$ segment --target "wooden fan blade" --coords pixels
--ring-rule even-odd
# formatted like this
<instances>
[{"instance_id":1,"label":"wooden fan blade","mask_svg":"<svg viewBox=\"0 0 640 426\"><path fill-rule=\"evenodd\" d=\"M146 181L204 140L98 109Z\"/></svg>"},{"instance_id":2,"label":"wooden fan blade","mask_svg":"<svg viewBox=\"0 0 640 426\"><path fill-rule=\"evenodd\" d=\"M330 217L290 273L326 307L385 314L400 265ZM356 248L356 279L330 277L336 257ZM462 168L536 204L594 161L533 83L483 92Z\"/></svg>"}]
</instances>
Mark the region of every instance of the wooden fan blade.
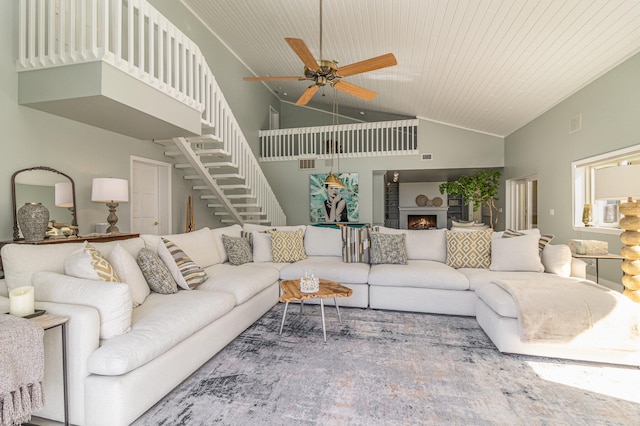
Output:
<instances>
[{"instance_id":1,"label":"wooden fan blade","mask_svg":"<svg viewBox=\"0 0 640 426\"><path fill-rule=\"evenodd\" d=\"M340 80L331 84L336 89L365 100L370 101L379 95L375 92L345 81Z\"/></svg>"},{"instance_id":2,"label":"wooden fan blade","mask_svg":"<svg viewBox=\"0 0 640 426\"><path fill-rule=\"evenodd\" d=\"M311 85L313 86L309 86L298 100L295 105L300 106L306 105L317 91L319 87L316 85Z\"/></svg>"},{"instance_id":3,"label":"wooden fan blade","mask_svg":"<svg viewBox=\"0 0 640 426\"><path fill-rule=\"evenodd\" d=\"M391 52L387 54L383 55L341 67L336 72L336 76L345 77L361 73L397 65L397 61L395 57Z\"/></svg>"},{"instance_id":4,"label":"wooden fan blade","mask_svg":"<svg viewBox=\"0 0 640 426\"><path fill-rule=\"evenodd\" d=\"M307 68L316 71L320 71L320 67L305 43L302 39L290 38L285 38L285 40L299 57Z\"/></svg>"},{"instance_id":5,"label":"wooden fan blade","mask_svg":"<svg viewBox=\"0 0 640 426\"><path fill-rule=\"evenodd\" d=\"M270 81L289 80L302 80L306 79L304 77L288 76L277 76L273 77L244 77L243 79L246 81Z\"/></svg>"}]
</instances>

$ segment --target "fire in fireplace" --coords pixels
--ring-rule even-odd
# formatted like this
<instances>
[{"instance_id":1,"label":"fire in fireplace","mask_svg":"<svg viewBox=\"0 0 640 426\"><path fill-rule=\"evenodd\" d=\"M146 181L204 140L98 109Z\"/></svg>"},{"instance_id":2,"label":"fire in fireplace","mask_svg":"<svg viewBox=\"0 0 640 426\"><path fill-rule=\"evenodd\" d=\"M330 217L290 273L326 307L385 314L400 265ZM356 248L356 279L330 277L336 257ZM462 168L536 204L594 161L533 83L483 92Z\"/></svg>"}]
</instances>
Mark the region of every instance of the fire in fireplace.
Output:
<instances>
[{"instance_id":1,"label":"fire in fireplace","mask_svg":"<svg viewBox=\"0 0 640 426\"><path fill-rule=\"evenodd\" d=\"M417 230L422 229L426 229L437 228L437 215L408 215L407 219L408 229L415 229Z\"/></svg>"}]
</instances>

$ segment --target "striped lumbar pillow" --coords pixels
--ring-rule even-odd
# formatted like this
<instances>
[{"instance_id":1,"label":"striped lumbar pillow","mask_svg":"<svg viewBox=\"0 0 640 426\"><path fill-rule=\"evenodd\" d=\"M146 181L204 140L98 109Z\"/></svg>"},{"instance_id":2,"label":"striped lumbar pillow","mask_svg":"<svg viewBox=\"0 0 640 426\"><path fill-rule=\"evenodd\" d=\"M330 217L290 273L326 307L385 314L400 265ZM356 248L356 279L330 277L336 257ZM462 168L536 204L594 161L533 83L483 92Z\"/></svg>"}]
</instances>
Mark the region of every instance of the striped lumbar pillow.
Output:
<instances>
[{"instance_id":1,"label":"striped lumbar pillow","mask_svg":"<svg viewBox=\"0 0 640 426\"><path fill-rule=\"evenodd\" d=\"M159 243L158 248L158 255L169 269L177 284L182 288L188 290L193 289L207 280L207 273L201 268L181 249L173 242L163 237Z\"/></svg>"},{"instance_id":2,"label":"striped lumbar pillow","mask_svg":"<svg viewBox=\"0 0 640 426\"><path fill-rule=\"evenodd\" d=\"M346 263L369 263L370 251L369 228L367 227L356 228L347 226L341 226L342 238L342 261Z\"/></svg>"}]
</instances>

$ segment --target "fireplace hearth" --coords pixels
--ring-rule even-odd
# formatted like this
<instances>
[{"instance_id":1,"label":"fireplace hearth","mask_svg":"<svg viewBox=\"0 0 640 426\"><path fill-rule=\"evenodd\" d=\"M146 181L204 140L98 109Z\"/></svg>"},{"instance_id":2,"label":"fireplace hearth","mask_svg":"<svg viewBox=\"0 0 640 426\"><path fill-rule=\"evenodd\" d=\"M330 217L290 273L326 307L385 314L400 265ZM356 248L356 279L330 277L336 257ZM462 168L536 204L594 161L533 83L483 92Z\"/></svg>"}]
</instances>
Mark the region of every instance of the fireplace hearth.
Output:
<instances>
[{"instance_id":1,"label":"fireplace hearth","mask_svg":"<svg viewBox=\"0 0 640 426\"><path fill-rule=\"evenodd\" d=\"M407 224L408 229L412 229L416 230L437 228L437 215L433 214L427 214L411 215L411 214L407 216Z\"/></svg>"}]
</instances>

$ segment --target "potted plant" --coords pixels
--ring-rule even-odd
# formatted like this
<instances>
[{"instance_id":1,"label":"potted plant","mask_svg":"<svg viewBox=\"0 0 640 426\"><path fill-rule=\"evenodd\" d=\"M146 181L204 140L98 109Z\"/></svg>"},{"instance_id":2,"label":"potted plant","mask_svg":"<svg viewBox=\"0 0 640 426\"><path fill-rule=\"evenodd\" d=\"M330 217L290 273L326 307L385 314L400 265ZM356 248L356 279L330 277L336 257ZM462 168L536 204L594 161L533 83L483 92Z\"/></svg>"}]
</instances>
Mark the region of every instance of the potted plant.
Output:
<instances>
[{"instance_id":1,"label":"potted plant","mask_svg":"<svg viewBox=\"0 0 640 426\"><path fill-rule=\"evenodd\" d=\"M497 171L481 171L472 176L462 176L457 181L442 183L439 187L441 195L446 193L464 197L466 206L473 201L473 208L474 212L478 210L481 205L486 205L489 209L490 226L495 230L498 220L498 210L495 204L496 196L499 188L501 172Z\"/></svg>"}]
</instances>

